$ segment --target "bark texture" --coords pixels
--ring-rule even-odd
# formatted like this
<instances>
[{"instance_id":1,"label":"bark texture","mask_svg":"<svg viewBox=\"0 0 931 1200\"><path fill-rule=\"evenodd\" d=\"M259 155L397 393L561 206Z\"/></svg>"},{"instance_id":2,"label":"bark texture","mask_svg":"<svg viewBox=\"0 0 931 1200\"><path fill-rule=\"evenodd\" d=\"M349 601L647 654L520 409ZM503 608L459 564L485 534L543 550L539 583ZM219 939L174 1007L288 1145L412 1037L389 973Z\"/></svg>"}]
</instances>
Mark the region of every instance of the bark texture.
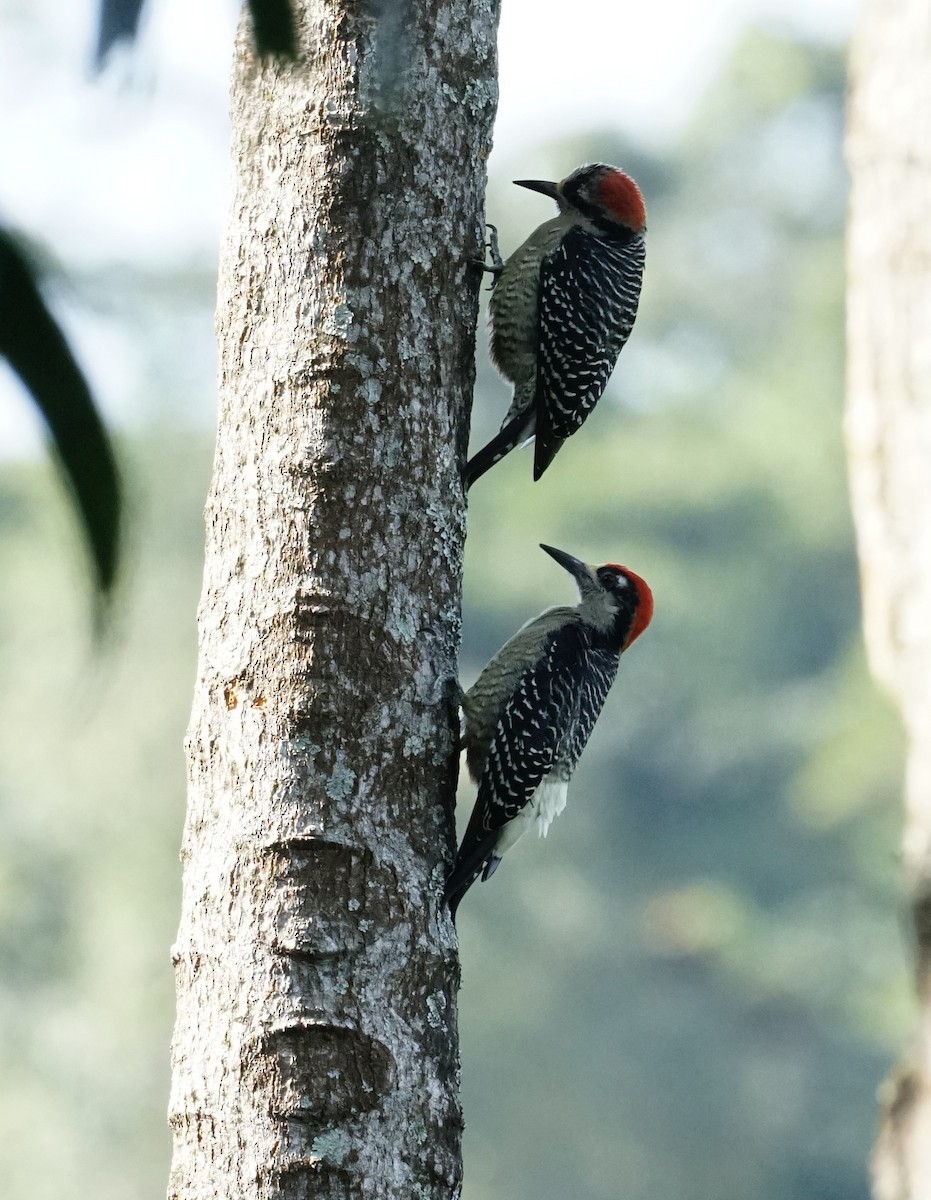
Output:
<instances>
[{"instance_id":1,"label":"bark texture","mask_svg":"<svg viewBox=\"0 0 931 1200\"><path fill-rule=\"evenodd\" d=\"M169 1197L436 1197L457 1195L460 1179L455 934L439 897L454 845L453 803L458 755L455 700L465 508L459 478L473 384L478 275L467 262L481 253L486 160L496 102L496 0L295 0L302 61L284 66L255 60L247 27L239 37L232 94L234 194L219 283L220 417L214 477L209 501L198 679L188 740L190 777L181 926L174 953L178 997L170 1117L175 1142Z\"/></svg>"},{"instance_id":2,"label":"bark texture","mask_svg":"<svg viewBox=\"0 0 931 1200\"><path fill-rule=\"evenodd\" d=\"M852 192L849 232L848 367L847 429L852 493L860 552L866 639L874 674L891 690L900 705L909 739L905 802L904 867L914 920L921 1023L912 1053L882 1088L881 1132L874 1159L874 1190L878 1200L931 1200L931 9L926 0L865 0L853 53L848 145Z\"/></svg>"}]
</instances>

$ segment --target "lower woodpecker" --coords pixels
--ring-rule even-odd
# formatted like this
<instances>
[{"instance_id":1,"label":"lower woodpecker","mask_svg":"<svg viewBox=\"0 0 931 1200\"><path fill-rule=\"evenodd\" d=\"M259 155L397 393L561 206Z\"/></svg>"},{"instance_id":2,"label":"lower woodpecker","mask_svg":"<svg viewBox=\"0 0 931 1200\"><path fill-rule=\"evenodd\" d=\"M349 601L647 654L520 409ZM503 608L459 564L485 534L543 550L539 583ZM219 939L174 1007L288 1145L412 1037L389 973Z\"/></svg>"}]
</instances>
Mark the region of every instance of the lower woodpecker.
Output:
<instances>
[{"instance_id":1,"label":"lower woodpecker","mask_svg":"<svg viewBox=\"0 0 931 1200\"><path fill-rule=\"evenodd\" d=\"M653 612L653 595L642 577L618 563L593 567L558 549L540 546L575 578L581 598L576 606L551 607L526 624L492 658L461 702L466 722L463 740L470 775L478 785L477 799L444 892L453 917L464 894L480 875L485 881L493 874L505 852L531 827L544 837L552 821L566 806L568 784L614 680L621 655L649 625Z\"/></svg>"}]
</instances>

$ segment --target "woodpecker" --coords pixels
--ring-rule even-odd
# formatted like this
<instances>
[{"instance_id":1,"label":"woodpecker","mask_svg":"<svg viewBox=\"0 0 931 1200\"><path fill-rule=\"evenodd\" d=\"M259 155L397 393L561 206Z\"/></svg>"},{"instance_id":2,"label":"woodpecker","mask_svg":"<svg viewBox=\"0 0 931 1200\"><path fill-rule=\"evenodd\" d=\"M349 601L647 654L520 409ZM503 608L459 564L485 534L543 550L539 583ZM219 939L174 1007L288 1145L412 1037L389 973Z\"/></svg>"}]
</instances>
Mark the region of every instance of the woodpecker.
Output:
<instances>
[{"instance_id":1,"label":"woodpecker","mask_svg":"<svg viewBox=\"0 0 931 1200\"><path fill-rule=\"evenodd\" d=\"M544 837L552 821L565 807L569 780L590 735L617 672L619 657L648 626L654 609L651 589L639 575L615 563L595 568L549 545L540 547L575 577L580 596L579 605L549 608L521 628L489 662L462 701L466 724L463 740L470 775L478 785L477 799L444 892L454 918L460 899L480 874L487 881L505 853L530 826Z\"/></svg>"},{"instance_id":2,"label":"woodpecker","mask_svg":"<svg viewBox=\"0 0 931 1200\"><path fill-rule=\"evenodd\" d=\"M565 440L579 429L601 396L635 321L645 259L646 212L642 194L633 179L619 168L599 163L580 167L560 183L532 180L514 181L519 186L550 196L558 203L559 215L538 227L504 264L484 268L495 275L490 303L491 357L499 372L515 386L512 403L499 433L467 463L464 479L466 489L522 441L535 437L534 481L540 478Z\"/></svg>"}]
</instances>

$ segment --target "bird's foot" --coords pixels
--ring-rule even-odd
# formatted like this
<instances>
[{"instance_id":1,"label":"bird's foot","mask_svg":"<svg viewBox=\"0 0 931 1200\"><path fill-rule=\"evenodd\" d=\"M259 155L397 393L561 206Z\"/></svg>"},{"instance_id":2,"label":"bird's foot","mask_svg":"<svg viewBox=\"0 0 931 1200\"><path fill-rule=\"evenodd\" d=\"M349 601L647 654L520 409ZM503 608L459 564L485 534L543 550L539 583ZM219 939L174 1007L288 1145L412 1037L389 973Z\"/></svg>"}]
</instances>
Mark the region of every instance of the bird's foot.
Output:
<instances>
[{"instance_id":1,"label":"bird's foot","mask_svg":"<svg viewBox=\"0 0 931 1200\"><path fill-rule=\"evenodd\" d=\"M500 253L497 228L488 222L489 237L484 247L491 260L489 265L485 260L471 259L471 264L477 267L483 272L493 275L489 290L492 290L497 279L504 267L504 263Z\"/></svg>"}]
</instances>

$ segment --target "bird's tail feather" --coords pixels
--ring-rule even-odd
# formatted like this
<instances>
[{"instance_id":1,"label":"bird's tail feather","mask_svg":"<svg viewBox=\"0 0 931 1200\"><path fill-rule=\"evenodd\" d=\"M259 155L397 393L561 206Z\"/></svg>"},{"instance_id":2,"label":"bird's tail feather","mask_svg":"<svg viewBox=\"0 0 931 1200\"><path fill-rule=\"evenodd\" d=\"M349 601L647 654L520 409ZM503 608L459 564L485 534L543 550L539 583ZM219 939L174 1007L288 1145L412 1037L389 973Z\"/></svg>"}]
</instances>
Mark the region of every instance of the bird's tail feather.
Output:
<instances>
[{"instance_id":1,"label":"bird's tail feather","mask_svg":"<svg viewBox=\"0 0 931 1200\"><path fill-rule=\"evenodd\" d=\"M500 830L495 830L477 843L465 854L460 850L453 868L446 882L444 896L454 920L457 908L462 898L482 872L484 880L490 877L500 860L495 858L493 852L500 835Z\"/></svg>"},{"instance_id":2,"label":"bird's tail feather","mask_svg":"<svg viewBox=\"0 0 931 1200\"><path fill-rule=\"evenodd\" d=\"M464 483L467 491L471 488L472 484L518 445L527 435L528 415L522 410L503 426L497 435L481 450L468 461L464 473Z\"/></svg>"}]
</instances>

